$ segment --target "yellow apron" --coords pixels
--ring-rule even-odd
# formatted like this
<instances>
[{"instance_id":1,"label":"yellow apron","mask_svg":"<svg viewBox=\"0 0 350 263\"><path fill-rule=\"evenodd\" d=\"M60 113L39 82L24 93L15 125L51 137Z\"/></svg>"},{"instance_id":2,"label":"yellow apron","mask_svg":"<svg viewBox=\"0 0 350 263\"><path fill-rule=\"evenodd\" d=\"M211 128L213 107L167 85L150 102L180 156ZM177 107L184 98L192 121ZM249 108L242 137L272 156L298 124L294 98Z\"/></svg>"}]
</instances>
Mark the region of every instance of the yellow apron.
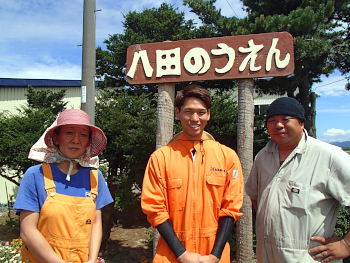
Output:
<instances>
[{"instance_id":1,"label":"yellow apron","mask_svg":"<svg viewBox=\"0 0 350 263\"><path fill-rule=\"evenodd\" d=\"M46 239L57 254L66 262L82 263L88 260L91 232L95 217L95 212L96 208L95 203L97 194L98 178L97 170L90 170L91 193L89 197L74 197L56 193L55 186L52 175L50 164L42 164L47 198L41 209L38 225L38 229ZM22 262L40 263L30 252L24 244L22 250Z\"/></svg>"}]
</instances>

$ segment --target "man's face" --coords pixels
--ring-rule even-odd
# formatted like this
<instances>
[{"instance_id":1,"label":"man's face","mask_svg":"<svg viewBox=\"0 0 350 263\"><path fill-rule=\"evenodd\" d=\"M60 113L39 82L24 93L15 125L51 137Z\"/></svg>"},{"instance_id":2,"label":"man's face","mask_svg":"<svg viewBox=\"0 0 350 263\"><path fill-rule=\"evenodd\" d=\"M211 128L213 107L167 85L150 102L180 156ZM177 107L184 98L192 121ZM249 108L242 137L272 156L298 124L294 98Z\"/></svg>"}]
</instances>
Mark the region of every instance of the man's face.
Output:
<instances>
[{"instance_id":1,"label":"man's face","mask_svg":"<svg viewBox=\"0 0 350 263\"><path fill-rule=\"evenodd\" d=\"M198 140L201 136L203 132L207 122L210 118L210 110L207 110L206 104L200 99L194 97L190 97L185 99L184 104L180 110L176 107L176 116L177 120L180 120L184 134L189 140L193 141Z\"/></svg>"},{"instance_id":2,"label":"man's face","mask_svg":"<svg viewBox=\"0 0 350 263\"><path fill-rule=\"evenodd\" d=\"M298 144L302 136L304 127L304 123L297 118L289 116L281 115L270 117L267 121L267 128L270 136L272 140L276 142L279 147L288 148L295 148Z\"/></svg>"}]
</instances>

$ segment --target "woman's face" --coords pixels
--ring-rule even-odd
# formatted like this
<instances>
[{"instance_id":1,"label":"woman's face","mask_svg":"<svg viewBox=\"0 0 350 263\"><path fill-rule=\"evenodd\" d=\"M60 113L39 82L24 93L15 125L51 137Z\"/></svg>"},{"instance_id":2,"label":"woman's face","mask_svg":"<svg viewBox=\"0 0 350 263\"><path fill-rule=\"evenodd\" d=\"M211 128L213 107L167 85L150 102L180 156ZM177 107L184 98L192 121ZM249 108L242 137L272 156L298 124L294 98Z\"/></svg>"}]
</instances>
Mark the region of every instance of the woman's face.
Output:
<instances>
[{"instance_id":1,"label":"woman's face","mask_svg":"<svg viewBox=\"0 0 350 263\"><path fill-rule=\"evenodd\" d=\"M73 159L77 158L83 154L88 146L89 146L91 142L90 135L90 127L83 125L65 125L61 127L59 134L53 133L52 136L54 144L58 146L59 150L68 158Z\"/></svg>"}]
</instances>

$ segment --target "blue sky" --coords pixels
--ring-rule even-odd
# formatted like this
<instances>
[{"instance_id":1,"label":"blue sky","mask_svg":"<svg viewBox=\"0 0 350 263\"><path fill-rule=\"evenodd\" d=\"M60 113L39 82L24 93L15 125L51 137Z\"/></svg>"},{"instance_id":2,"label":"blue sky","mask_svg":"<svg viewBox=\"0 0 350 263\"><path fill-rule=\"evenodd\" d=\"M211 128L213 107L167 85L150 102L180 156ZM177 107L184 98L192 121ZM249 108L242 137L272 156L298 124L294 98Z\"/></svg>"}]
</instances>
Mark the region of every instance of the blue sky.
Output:
<instances>
[{"instance_id":1,"label":"blue sky","mask_svg":"<svg viewBox=\"0 0 350 263\"><path fill-rule=\"evenodd\" d=\"M83 6L83 0L62 0L58 1L36 0L0 0L0 78L56 79L81 79L81 62L82 50L79 46L82 42ZM317 115L316 119L317 137L325 142L344 141L350 141L350 92L344 89L347 80L337 72L327 78L323 78L323 82L314 84L313 88L320 96L317 100L316 105ZM113 0L96 0L96 10L103 10L96 13L96 45L104 48L103 41L113 34L123 32L122 24L123 14L135 10L140 12L145 8L159 7L162 2L168 2L186 13L186 19L193 19L199 22L196 16L189 12L188 8L182 5L182 0L170 0L166 1L158 0L131 0L127 1ZM222 14L229 17L236 16L242 19L245 15L240 0L217 0L215 5L222 10Z\"/></svg>"}]
</instances>

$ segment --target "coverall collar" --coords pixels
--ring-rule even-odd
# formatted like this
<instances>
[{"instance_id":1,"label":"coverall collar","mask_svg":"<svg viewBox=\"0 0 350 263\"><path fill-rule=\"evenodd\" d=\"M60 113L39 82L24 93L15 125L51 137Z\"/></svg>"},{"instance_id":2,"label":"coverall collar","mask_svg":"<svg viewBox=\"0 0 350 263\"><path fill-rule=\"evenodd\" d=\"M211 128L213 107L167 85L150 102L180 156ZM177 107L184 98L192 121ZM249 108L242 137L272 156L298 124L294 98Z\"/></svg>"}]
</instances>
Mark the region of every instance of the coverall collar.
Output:
<instances>
[{"instance_id":1,"label":"coverall collar","mask_svg":"<svg viewBox=\"0 0 350 263\"><path fill-rule=\"evenodd\" d=\"M185 133L182 133L179 139L186 148L187 149L190 151L192 151L194 148L196 151L200 151L201 147L203 147L202 143L205 141L210 139L203 133L202 133L201 137L197 140L193 142L189 140L188 139L184 134Z\"/></svg>"}]
</instances>

